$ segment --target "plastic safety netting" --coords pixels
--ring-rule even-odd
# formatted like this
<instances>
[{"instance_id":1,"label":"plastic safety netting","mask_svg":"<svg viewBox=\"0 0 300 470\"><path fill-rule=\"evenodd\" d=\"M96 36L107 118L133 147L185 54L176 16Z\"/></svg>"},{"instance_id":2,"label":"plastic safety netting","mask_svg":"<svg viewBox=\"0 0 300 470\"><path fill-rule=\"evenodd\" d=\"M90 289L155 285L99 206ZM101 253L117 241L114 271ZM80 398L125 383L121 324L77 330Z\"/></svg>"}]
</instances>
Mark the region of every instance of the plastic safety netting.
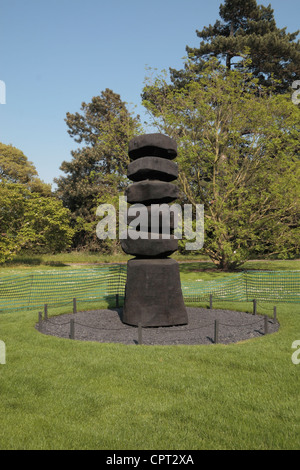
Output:
<instances>
[{"instance_id":1,"label":"plastic safety netting","mask_svg":"<svg viewBox=\"0 0 300 470\"><path fill-rule=\"evenodd\" d=\"M83 302L109 301L118 295L121 299L125 295L126 273L127 269L126 265L114 265L62 271L48 271L32 273L25 275L4 276L0 277L0 312L14 310L39 308L46 304L50 306L59 306L70 303L74 298ZM300 271L245 271L238 274L229 275L224 278L211 281L204 281L182 282L182 290L185 302L195 302L208 301L212 294L214 301L250 301L255 300L269 302L300 302Z\"/></svg>"},{"instance_id":2,"label":"plastic safety netting","mask_svg":"<svg viewBox=\"0 0 300 470\"><path fill-rule=\"evenodd\" d=\"M182 283L183 294L186 301L193 302L205 301L209 300L211 294L216 301L242 301L249 302L255 299L259 301L272 302L300 302L300 271L245 271L235 275L230 275L223 279L209 281Z\"/></svg>"},{"instance_id":3,"label":"plastic safety netting","mask_svg":"<svg viewBox=\"0 0 300 470\"><path fill-rule=\"evenodd\" d=\"M54 307L70 303L74 297L79 301L90 302L100 300L104 300L108 301L117 294L123 297L125 293L126 273L126 266L122 265L112 265L88 269L68 270L59 272L57 271L48 271L30 274L22 276L2 276L0 279L0 311L38 308L46 304Z\"/></svg>"}]
</instances>

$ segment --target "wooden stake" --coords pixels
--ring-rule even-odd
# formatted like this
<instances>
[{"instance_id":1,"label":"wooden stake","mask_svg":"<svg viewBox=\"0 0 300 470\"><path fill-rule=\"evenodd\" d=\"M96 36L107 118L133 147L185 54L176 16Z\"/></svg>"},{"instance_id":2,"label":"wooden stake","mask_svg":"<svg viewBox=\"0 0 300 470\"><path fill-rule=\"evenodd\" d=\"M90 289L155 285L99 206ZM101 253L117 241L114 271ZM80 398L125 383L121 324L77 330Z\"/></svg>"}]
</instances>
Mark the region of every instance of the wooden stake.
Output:
<instances>
[{"instance_id":1,"label":"wooden stake","mask_svg":"<svg viewBox=\"0 0 300 470\"><path fill-rule=\"evenodd\" d=\"M217 344L219 340L219 320L216 319L215 321L214 334L214 343Z\"/></svg>"},{"instance_id":2,"label":"wooden stake","mask_svg":"<svg viewBox=\"0 0 300 470\"><path fill-rule=\"evenodd\" d=\"M76 320L72 319L70 321L70 333L69 338L74 340L75 338L75 321Z\"/></svg>"},{"instance_id":3,"label":"wooden stake","mask_svg":"<svg viewBox=\"0 0 300 470\"><path fill-rule=\"evenodd\" d=\"M41 331L42 327L42 312L39 312L39 331Z\"/></svg>"},{"instance_id":4,"label":"wooden stake","mask_svg":"<svg viewBox=\"0 0 300 470\"><path fill-rule=\"evenodd\" d=\"M46 303L44 306L44 320L47 321L48 321L48 307Z\"/></svg>"},{"instance_id":5,"label":"wooden stake","mask_svg":"<svg viewBox=\"0 0 300 470\"><path fill-rule=\"evenodd\" d=\"M141 345L142 343L142 324L140 323L138 323L138 344Z\"/></svg>"},{"instance_id":6,"label":"wooden stake","mask_svg":"<svg viewBox=\"0 0 300 470\"><path fill-rule=\"evenodd\" d=\"M264 334L267 335L268 333L268 315L264 315Z\"/></svg>"}]
</instances>

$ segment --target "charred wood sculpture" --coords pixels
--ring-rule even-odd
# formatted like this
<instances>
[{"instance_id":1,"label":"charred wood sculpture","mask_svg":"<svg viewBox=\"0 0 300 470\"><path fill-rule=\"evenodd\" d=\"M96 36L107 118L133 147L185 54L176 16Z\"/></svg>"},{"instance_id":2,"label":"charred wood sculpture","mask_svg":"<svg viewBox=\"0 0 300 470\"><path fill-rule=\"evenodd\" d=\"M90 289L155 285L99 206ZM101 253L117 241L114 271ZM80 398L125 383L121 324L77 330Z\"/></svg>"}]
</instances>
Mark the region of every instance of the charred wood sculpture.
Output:
<instances>
[{"instance_id":1,"label":"charred wood sculpture","mask_svg":"<svg viewBox=\"0 0 300 470\"><path fill-rule=\"evenodd\" d=\"M132 325L141 324L145 327L174 326L188 323L187 312L184 304L181 286L178 263L168 257L178 249L178 240L171 234L167 239L162 236L164 226L161 213L158 226L154 228L148 223L140 229L143 235L137 239L128 238L121 241L121 245L124 252L136 257L128 261L127 268L127 277L125 297L123 312L123 322ZM148 216L146 222L151 221L151 215L158 208L152 204L167 204L178 199L178 187L172 183L178 176L177 164L173 162L177 155L177 143L169 137L161 134L147 134L136 137L129 142L129 155L131 162L128 167L128 177L134 183L127 188L126 194L128 204L142 204L147 207ZM169 212L169 227L174 230L174 221ZM132 220L128 217L129 230ZM151 236L156 230L156 237Z\"/></svg>"}]
</instances>

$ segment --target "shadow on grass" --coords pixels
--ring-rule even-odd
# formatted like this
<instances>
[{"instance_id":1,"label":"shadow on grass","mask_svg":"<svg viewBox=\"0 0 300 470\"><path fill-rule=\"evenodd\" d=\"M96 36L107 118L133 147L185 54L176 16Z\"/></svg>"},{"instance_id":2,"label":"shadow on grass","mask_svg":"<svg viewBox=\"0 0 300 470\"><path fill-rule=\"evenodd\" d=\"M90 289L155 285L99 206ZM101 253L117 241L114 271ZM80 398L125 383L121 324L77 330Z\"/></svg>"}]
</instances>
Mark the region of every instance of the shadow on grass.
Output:
<instances>
[{"instance_id":1,"label":"shadow on grass","mask_svg":"<svg viewBox=\"0 0 300 470\"><path fill-rule=\"evenodd\" d=\"M196 272L205 272L231 274L237 274L249 270L261 271L265 271L300 270L300 264L299 260L267 260L250 260L246 262L240 266L234 269L221 269L216 267L213 262L208 261L192 262L186 262L182 261L179 263L180 271L181 273L186 274Z\"/></svg>"},{"instance_id":2,"label":"shadow on grass","mask_svg":"<svg viewBox=\"0 0 300 470\"><path fill-rule=\"evenodd\" d=\"M200 262L185 263L183 262L179 264L179 266L180 272L186 274L186 273L195 272L203 272L207 271L214 272L222 272L221 270L216 268L215 265L211 262Z\"/></svg>"},{"instance_id":3,"label":"shadow on grass","mask_svg":"<svg viewBox=\"0 0 300 470\"><path fill-rule=\"evenodd\" d=\"M38 257L31 257L33 256L23 257L25 256L20 257L17 256L12 259L13 260L8 260L2 265L7 266L26 265L33 266L37 266L41 264L42 264L42 258Z\"/></svg>"},{"instance_id":4,"label":"shadow on grass","mask_svg":"<svg viewBox=\"0 0 300 470\"><path fill-rule=\"evenodd\" d=\"M122 295L116 296L118 295L112 294L110 295L108 295L104 296L104 301L107 302L107 309L114 310L118 311L118 310L123 308L124 300L124 296Z\"/></svg>"},{"instance_id":5,"label":"shadow on grass","mask_svg":"<svg viewBox=\"0 0 300 470\"><path fill-rule=\"evenodd\" d=\"M44 262L44 265L56 267L66 267L69 265L62 262L56 261L47 261L49 262Z\"/></svg>"},{"instance_id":6,"label":"shadow on grass","mask_svg":"<svg viewBox=\"0 0 300 470\"><path fill-rule=\"evenodd\" d=\"M42 257L34 256L23 256L21 257L15 257L14 259L6 261L3 266L11 267L20 266L40 266L45 265L43 266L61 267L65 267L69 265L59 261L44 261Z\"/></svg>"}]
</instances>

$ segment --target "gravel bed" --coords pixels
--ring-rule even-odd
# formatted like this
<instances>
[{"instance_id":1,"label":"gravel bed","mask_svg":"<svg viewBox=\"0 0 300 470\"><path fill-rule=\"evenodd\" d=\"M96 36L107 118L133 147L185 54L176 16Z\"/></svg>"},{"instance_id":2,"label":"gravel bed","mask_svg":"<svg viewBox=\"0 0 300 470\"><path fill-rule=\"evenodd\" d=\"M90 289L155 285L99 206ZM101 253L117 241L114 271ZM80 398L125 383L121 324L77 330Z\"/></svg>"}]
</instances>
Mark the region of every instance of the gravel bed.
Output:
<instances>
[{"instance_id":1,"label":"gravel bed","mask_svg":"<svg viewBox=\"0 0 300 470\"><path fill-rule=\"evenodd\" d=\"M219 328L218 343L228 344L263 336L265 329L264 317L260 315L254 315L242 312L187 307L189 324L180 326L149 328L142 328L142 345L186 345L213 344L215 335L215 320L219 320ZM43 320L39 329L39 323L35 326L43 334L70 339L70 320L74 318L74 328L75 340L109 343L138 344L138 328L121 323L122 309L95 310L63 315L49 318L48 321ZM268 322L268 334L278 331L280 325L269 317Z\"/></svg>"}]
</instances>

